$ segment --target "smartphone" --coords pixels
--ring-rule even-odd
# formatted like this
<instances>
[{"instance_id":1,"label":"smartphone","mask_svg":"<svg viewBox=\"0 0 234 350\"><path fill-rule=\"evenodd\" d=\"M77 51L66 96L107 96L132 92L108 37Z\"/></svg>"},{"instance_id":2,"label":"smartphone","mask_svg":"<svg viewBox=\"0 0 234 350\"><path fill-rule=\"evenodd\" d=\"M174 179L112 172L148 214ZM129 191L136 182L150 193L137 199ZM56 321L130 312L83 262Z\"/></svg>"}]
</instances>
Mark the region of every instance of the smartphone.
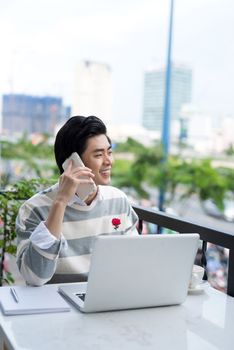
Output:
<instances>
[{"instance_id":1,"label":"smartphone","mask_svg":"<svg viewBox=\"0 0 234 350\"><path fill-rule=\"evenodd\" d=\"M77 189L76 193L81 200L85 201L89 195L91 195L97 188L94 182L92 183L88 183L80 184L77 188ZM65 171L68 166L69 162L71 159L73 162L73 166L76 167L83 167L85 166L78 154L77 152L73 152L70 157L66 159L62 166ZM87 176L85 176L81 178L84 179L91 179Z\"/></svg>"}]
</instances>

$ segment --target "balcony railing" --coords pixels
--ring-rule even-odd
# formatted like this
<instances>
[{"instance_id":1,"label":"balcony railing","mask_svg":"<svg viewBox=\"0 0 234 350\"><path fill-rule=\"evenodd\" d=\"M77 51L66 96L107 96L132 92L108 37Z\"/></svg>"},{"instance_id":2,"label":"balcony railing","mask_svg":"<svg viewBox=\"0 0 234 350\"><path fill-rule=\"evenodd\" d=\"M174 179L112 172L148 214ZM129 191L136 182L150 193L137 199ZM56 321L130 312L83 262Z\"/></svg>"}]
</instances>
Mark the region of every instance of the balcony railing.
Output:
<instances>
[{"instance_id":1,"label":"balcony railing","mask_svg":"<svg viewBox=\"0 0 234 350\"><path fill-rule=\"evenodd\" d=\"M196 224L192 222L167 214L163 212L141 207L139 206L133 206L134 209L138 215L140 222L140 232L142 229L143 222L153 223L159 227L170 229L177 232L182 233L197 233L200 235L200 239L203 241L202 248L202 265L206 268L206 250L208 242L229 249L228 269L227 284L227 294L234 297L234 235L224 231L221 231L211 228Z\"/></svg>"}]
</instances>

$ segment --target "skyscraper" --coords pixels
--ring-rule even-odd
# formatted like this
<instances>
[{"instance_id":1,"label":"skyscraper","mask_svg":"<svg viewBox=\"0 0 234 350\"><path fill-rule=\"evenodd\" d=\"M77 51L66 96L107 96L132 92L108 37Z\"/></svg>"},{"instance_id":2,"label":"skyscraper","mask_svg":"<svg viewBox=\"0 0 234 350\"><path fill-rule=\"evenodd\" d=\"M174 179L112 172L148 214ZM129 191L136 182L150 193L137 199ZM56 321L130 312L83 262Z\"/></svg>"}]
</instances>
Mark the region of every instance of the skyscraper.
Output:
<instances>
[{"instance_id":1,"label":"skyscraper","mask_svg":"<svg viewBox=\"0 0 234 350\"><path fill-rule=\"evenodd\" d=\"M160 131L162 130L162 126L164 103L165 77L165 68L158 69L150 69L145 72L144 81L144 92L143 113L142 124L146 129ZM180 119L180 114L182 106L191 102L192 76L192 70L184 65L172 65L171 79L170 112L171 121Z\"/></svg>"},{"instance_id":2,"label":"skyscraper","mask_svg":"<svg viewBox=\"0 0 234 350\"><path fill-rule=\"evenodd\" d=\"M112 114L112 90L111 71L108 65L106 64L89 61L83 61L78 64L75 77L75 86L74 97L72 107L72 115L82 115L86 116L91 115L95 115L101 118L105 122L110 122Z\"/></svg>"},{"instance_id":3,"label":"skyscraper","mask_svg":"<svg viewBox=\"0 0 234 350\"><path fill-rule=\"evenodd\" d=\"M28 132L29 134L37 132L42 133L46 132L53 135L55 127L61 120L63 112L62 99L58 97L54 97L46 96L42 97L26 95L22 94L7 94L3 95L2 106L2 125L3 131L10 134L15 132L19 133Z\"/></svg>"}]
</instances>

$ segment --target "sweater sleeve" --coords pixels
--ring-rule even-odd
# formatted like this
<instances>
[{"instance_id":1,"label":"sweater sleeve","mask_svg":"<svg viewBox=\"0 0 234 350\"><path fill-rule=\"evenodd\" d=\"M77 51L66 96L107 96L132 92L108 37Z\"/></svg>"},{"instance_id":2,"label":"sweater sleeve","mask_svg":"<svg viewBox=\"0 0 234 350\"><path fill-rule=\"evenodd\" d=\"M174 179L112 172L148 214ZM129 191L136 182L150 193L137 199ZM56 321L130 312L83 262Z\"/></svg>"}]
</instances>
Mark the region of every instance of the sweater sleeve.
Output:
<instances>
[{"instance_id":1,"label":"sweater sleeve","mask_svg":"<svg viewBox=\"0 0 234 350\"><path fill-rule=\"evenodd\" d=\"M44 284L50 280L54 274L56 268L58 255L64 243L64 240L51 240L50 244L48 244L46 249L42 249L40 244L36 244L35 235L43 235L43 225L40 223L45 220L39 210L30 206L25 202L20 209L16 220L17 246L17 264L20 272L27 284L32 285L39 286ZM31 237L34 237L32 240Z\"/></svg>"}]
</instances>

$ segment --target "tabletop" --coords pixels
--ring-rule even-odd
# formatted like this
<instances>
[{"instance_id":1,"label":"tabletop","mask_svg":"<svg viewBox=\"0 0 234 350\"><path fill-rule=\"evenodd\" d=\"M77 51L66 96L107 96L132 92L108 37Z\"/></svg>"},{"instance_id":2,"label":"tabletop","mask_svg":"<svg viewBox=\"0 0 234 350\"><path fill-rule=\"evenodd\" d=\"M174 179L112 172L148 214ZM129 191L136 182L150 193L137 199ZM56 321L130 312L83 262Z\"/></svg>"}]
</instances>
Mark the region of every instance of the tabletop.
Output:
<instances>
[{"instance_id":1,"label":"tabletop","mask_svg":"<svg viewBox=\"0 0 234 350\"><path fill-rule=\"evenodd\" d=\"M234 298L212 288L208 285L199 293L188 294L187 299L182 305L110 312L83 314L71 305L71 312L30 315L4 316L0 311L0 333L2 350L4 341L7 349L50 350L78 349L113 350L167 349L180 350L191 349L213 350L211 349L227 350L233 348L234 338L233 326L234 316Z\"/></svg>"}]
</instances>

